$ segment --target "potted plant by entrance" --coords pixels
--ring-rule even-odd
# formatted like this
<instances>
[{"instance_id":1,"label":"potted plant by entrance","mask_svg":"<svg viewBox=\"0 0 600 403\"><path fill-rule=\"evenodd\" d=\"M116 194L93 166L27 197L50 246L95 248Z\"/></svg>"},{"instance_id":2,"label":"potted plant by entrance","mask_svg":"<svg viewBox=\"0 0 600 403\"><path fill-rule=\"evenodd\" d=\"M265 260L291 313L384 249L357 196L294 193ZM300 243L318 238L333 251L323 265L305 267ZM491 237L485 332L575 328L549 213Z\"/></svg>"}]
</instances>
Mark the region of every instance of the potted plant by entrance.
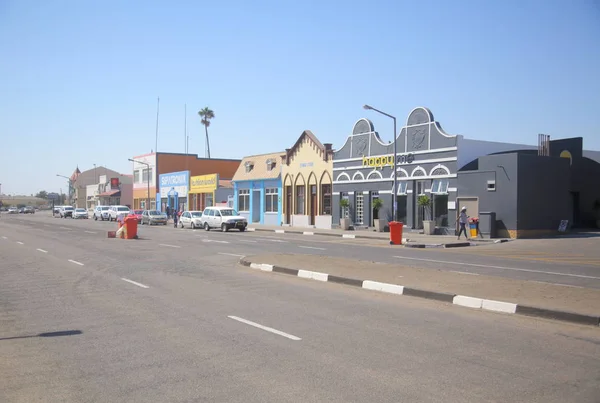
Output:
<instances>
[{"instance_id":1,"label":"potted plant by entrance","mask_svg":"<svg viewBox=\"0 0 600 403\"><path fill-rule=\"evenodd\" d=\"M349 208L349 200L344 198L340 200L340 206L342 211L340 219L340 226L342 230L348 230L350 227L350 219L346 218L346 214Z\"/></svg>"},{"instance_id":2,"label":"potted plant by entrance","mask_svg":"<svg viewBox=\"0 0 600 403\"><path fill-rule=\"evenodd\" d=\"M380 198L376 198L372 200L372 205L374 216L374 221L375 231L378 232L384 232L385 227L387 220L381 219L379 217L379 211L382 207L383 206L383 202Z\"/></svg>"},{"instance_id":3,"label":"potted plant by entrance","mask_svg":"<svg viewBox=\"0 0 600 403\"><path fill-rule=\"evenodd\" d=\"M431 199L426 195L421 195L418 199L417 203L419 207L423 209L424 216L423 225L424 230L424 234L429 235L433 235L435 232L435 222L431 218Z\"/></svg>"}]
</instances>

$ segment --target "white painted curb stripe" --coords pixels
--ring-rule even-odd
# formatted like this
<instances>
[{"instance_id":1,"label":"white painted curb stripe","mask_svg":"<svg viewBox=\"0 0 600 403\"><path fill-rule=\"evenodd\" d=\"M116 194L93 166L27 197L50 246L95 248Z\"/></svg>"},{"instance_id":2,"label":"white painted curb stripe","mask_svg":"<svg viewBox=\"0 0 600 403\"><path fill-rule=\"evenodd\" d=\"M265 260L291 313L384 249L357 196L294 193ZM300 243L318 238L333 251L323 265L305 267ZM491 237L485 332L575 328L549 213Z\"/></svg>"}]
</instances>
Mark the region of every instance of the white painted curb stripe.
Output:
<instances>
[{"instance_id":1,"label":"white painted curb stripe","mask_svg":"<svg viewBox=\"0 0 600 403\"><path fill-rule=\"evenodd\" d=\"M275 230L275 233L285 233L285 230Z\"/></svg>"},{"instance_id":2,"label":"white painted curb stripe","mask_svg":"<svg viewBox=\"0 0 600 403\"><path fill-rule=\"evenodd\" d=\"M356 236L352 234L342 234L342 237L345 238L350 238L354 239Z\"/></svg>"},{"instance_id":3,"label":"white painted curb stripe","mask_svg":"<svg viewBox=\"0 0 600 403\"><path fill-rule=\"evenodd\" d=\"M298 270L298 272L297 276L303 278L310 279L327 282L328 280L328 274L324 273L302 270Z\"/></svg>"},{"instance_id":4,"label":"white painted curb stripe","mask_svg":"<svg viewBox=\"0 0 600 403\"><path fill-rule=\"evenodd\" d=\"M453 299L453 304L466 307L480 309L482 306L483 301L481 298L477 298L459 295L456 295Z\"/></svg>"},{"instance_id":5,"label":"white painted curb stripe","mask_svg":"<svg viewBox=\"0 0 600 403\"><path fill-rule=\"evenodd\" d=\"M309 232L305 231L304 230L303 235L314 235L314 232Z\"/></svg>"},{"instance_id":6,"label":"white painted curb stripe","mask_svg":"<svg viewBox=\"0 0 600 403\"><path fill-rule=\"evenodd\" d=\"M282 336L295 341L299 341L302 339L298 337L269 327L267 327L259 324L239 317L233 316L228 316L228 318L232 319L237 321L257 328L274 334Z\"/></svg>"},{"instance_id":7,"label":"white painted curb stripe","mask_svg":"<svg viewBox=\"0 0 600 403\"><path fill-rule=\"evenodd\" d=\"M489 300L484 299L482 305L482 309L487 310L498 312L509 313L513 314L516 313L517 305L518 304L499 301Z\"/></svg>"},{"instance_id":8,"label":"white painted curb stripe","mask_svg":"<svg viewBox=\"0 0 600 403\"><path fill-rule=\"evenodd\" d=\"M273 270L273 265L265 264L251 263L250 266L250 268L254 269L268 272L272 272Z\"/></svg>"},{"instance_id":9,"label":"white painted curb stripe","mask_svg":"<svg viewBox=\"0 0 600 403\"><path fill-rule=\"evenodd\" d=\"M256 230L255 228L246 228L246 231L253 232L257 231Z\"/></svg>"},{"instance_id":10,"label":"white painted curb stripe","mask_svg":"<svg viewBox=\"0 0 600 403\"><path fill-rule=\"evenodd\" d=\"M403 295L403 286L393 284L377 282L376 281L364 280L362 286L365 289L378 291L383 292L400 295Z\"/></svg>"}]
</instances>

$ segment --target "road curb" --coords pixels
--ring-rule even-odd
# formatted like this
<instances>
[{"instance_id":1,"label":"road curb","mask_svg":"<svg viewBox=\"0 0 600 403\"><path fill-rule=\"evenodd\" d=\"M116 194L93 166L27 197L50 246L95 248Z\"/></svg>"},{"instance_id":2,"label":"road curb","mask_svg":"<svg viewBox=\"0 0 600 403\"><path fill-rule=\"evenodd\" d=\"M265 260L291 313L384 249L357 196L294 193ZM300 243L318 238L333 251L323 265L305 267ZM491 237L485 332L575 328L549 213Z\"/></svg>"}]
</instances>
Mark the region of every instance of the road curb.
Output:
<instances>
[{"instance_id":1,"label":"road curb","mask_svg":"<svg viewBox=\"0 0 600 403\"><path fill-rule=\"evenodd\" d=\"M454 294L414 288L395 284L331 275L327 273L295 269L281 266L261 263L254 263L245 257L241 257L239 263L243 266L262 271L280 273L313 280L336 283L381 292L398 295L403 295L449 303L464 307L502 313L542 318L578 324L596 326L600 326L600 315L589 315L571 312L534 307L507 302Z\"/></svg>"}]
</instances>

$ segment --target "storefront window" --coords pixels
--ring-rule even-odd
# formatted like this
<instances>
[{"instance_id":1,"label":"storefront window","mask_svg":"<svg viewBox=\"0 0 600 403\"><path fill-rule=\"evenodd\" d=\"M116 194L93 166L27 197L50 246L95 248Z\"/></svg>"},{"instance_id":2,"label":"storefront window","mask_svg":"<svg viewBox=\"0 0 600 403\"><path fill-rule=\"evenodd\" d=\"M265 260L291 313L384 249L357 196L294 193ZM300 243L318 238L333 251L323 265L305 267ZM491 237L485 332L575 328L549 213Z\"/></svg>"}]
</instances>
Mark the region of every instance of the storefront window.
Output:
<instances>
[{"instance_id":1,"label":"storefront window","mask_svg":"<svg viewBox=\"0 0 600 403\"><path fill-rule=\"evenodd\" d=\"M322 204L322 209L321 214L324 215L331 215L331 210L332 194L331 189L332 191L332 185L330 184L322 184L321 187L322 201L321 206Z\"/></svg>"},{"instance_id":2,"label":"storefront window","mask_svg":"<svg viewBox=\"0 0 600 403\"><path fill-rule=\"evenodd\" d=\"M296 189L296 214L302 215L306 213L304 211L305 203L305 186L297 186Z\"/></svg>"},{"instance_id":3,"label":"storefront window","mask_svg":"<svg viewBox=\"0 0 600 403\"><path fill-rule=\"evenodd\" d=\"M205 196L205 207L210 207L214 206L213 199L213 194L211 193L206 193Z\"/></svg>"},{"instance_id":4,"label":"storefront window","mask_svg":"<svg viewBox=\"0 0 600 403\"><path fill-rule=\"evenodd\" d=\"M434 194L446 194L448 193L449 181L448 179L436 179L432 181L431 193Z\"/></svg>"},{"instance_id":5,"label":"storefront window","mask_svg":"<svg viewBox=\"0 0 600 403\"><path fill-rule=\"evenodd\" d=\"M278 189L276 188L266 188L265 191L265 212L278 212Z\"/></svg>"},{"instance_id":6,"label":"storefront window","mask_svg":"<svg viewBox=\"0 0 600 403\"><path fill-rule=\"evenodd\" d=\"M238 192L238 211L247 212L249 211L250 191L249 189L239 189Z\"/></svg>"},{"instance_id":7,"label":"storefront window","mask_svg":"<svg viewBox=\"0 0 600 403\"><path fill-rule=\"evenodd\" d=\"M448 195L433 194L433 218L437 227L448 227Z\"/></svg>"}]
</instances>

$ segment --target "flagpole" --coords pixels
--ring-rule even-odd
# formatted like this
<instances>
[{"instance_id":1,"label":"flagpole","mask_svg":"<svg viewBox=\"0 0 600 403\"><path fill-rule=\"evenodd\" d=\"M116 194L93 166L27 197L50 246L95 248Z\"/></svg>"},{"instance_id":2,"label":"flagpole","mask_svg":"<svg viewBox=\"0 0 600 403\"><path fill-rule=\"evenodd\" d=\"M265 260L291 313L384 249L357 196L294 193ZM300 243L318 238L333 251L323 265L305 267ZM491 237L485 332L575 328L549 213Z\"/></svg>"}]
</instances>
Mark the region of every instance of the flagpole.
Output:
<instances>
[{"instance_id":1,"label":"flagpole","mask_svg":"<svg viewBox=\"0 0 600 403\"><path fill-rule=\"evenodd\" d=\"M155 144L155 153L159 152L158 151L158 143L159 123L159 109L160 99L158 96L157 100L157 104L156 123Z\"/></svg>"}]
</instances>

